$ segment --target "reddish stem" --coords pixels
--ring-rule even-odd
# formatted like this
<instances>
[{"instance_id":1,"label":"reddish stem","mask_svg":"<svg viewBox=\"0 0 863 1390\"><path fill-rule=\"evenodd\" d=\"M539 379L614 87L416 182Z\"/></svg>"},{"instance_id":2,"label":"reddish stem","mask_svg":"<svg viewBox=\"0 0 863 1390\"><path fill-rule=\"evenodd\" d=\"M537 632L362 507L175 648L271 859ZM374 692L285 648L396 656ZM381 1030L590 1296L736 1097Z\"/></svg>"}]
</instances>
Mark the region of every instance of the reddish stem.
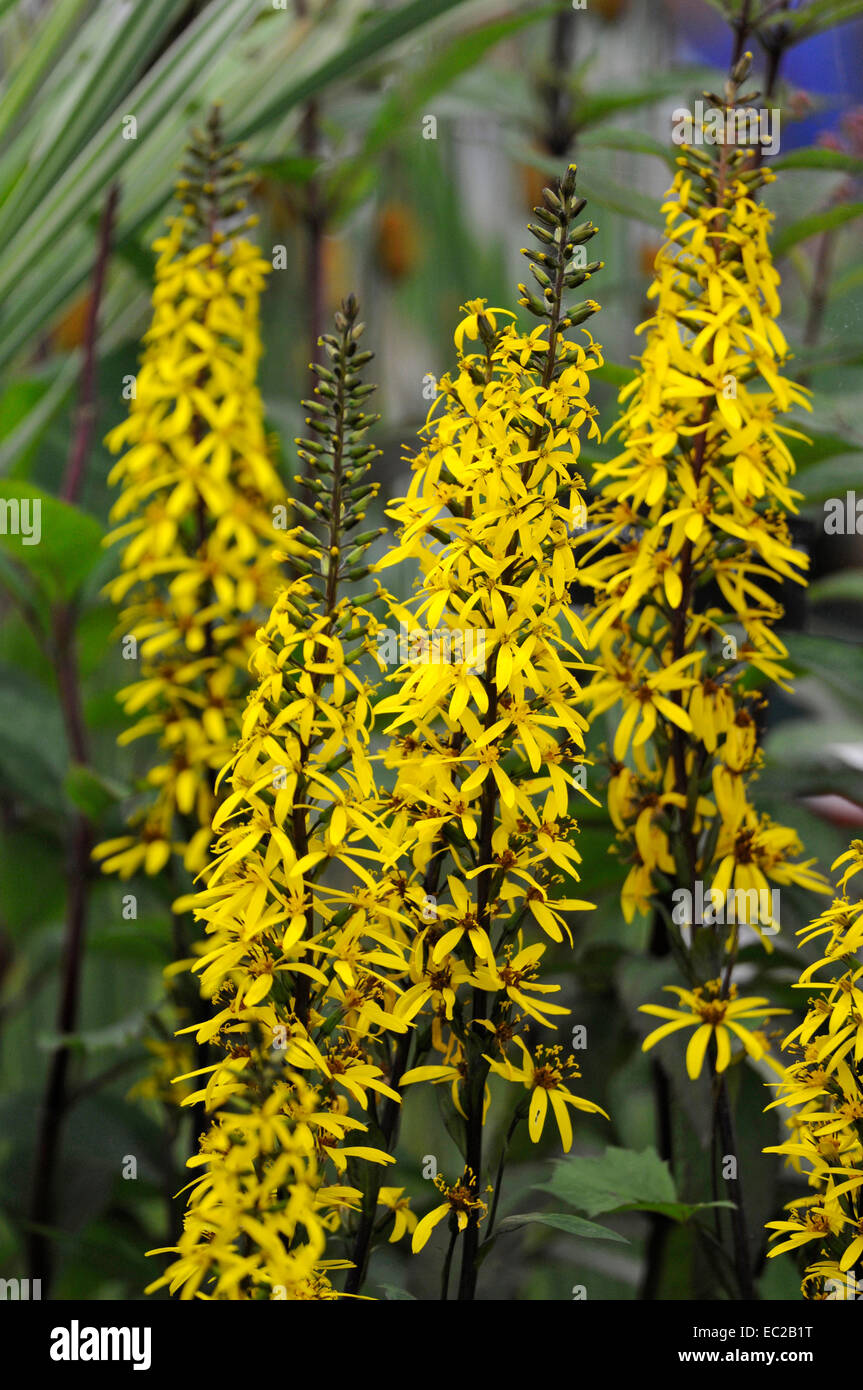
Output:
<instances>
[{"instance_id":1,"label":"reddish stem","mask_svg":"<svg viewBox=\"0 0 863 1390\"><path fill-rule=\"evenodd\" d=\"M119 185L113 184L108 192L100 220L98 244L84 338L84 357L81 375L73 438L60 495L63 500L73 504L78 501L92 444L97 410L96 399L96 376L98 320L108 264L111 253L116 207L119 197Z\"/></svg>"}]
</instances>

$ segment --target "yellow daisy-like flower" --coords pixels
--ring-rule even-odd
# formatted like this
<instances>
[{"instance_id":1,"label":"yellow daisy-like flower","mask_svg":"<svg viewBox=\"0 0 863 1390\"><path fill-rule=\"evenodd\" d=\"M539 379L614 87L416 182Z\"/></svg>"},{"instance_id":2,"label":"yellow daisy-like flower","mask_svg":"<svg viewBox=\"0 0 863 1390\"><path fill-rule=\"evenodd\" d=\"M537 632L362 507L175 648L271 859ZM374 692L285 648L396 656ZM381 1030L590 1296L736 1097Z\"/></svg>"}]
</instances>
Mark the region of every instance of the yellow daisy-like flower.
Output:
<instances>
[{"instance_id":1,"label":"yellow daisy-like flower","mask_svg":"<svg viewBox=\"0 0 863 1390\"><path fill-rule=\"evenodd\" d=\"M599 1105L569 1091L566 1082L580 1079L580 1070L573 1058L563 1059L561 1046L537 1047L534 1058L518 1035L514 1040L522 1054L521 1066L507 1059L500 1061L489 1059L491 1071L509 1081L522 1084L529 1093L528 1127L531 1140L536 1144L540 1140L547 1115L550 1107L556 1121L564 1151L569 1153L573 1140L572 1126L567 1106L586 1113L599 1114L608 1120L608 1115Z\"/></svg>"},{"instance_id":2,"label":"yellow daisy-like flower","mask_svg":"<svg viewBox=\"0 0 863 1390\"><path fill-rule=\"evenodd\" d=\"M454 342L457 350L462 351L465 338L475 340L480 338L481 321L485 322L493 333L497 325L497 314L514 320L515 316L511 311L498 307L488 306L483 299L468 301L462 308L465 317L460 321L454 332Z\"/></svg>"},{"instance_id":3,"label":"yellow daisy-like flower","mask_svg":"<svg viewBox=\"0 0 863 1390\"><path fill-rule=\"evenodd\" d=\"M768 1251L769 1259L815 1240L824 1241L841 1230L845 1220L837 1204L824 1203L811 1205L800 1211L793 1210L790 1219L773 1221L765 1224L774 1234L771 1239L781 1241ZM856 1243L863 1250L863 1237Z\"/></svg>"},{"instance_id":4,"label":"yellow daisy-like flower","mask_svg":"<svg viewBox=\"0 0 863 1390\"><path fill-rule=\"evenodd\" d=\"M730 986L727 996L723 995L721 980L712 980L692 991L678 986L666 986L666 991L676 994L683 1008L673 1009L666 1006L651 1004L640 1006L640 1011L667 1020L645 1038L641 1050L646 1052L663 1039L685 1028L695 1028L687 1046L686 1057L687 1073L692 1080L699 1078L709 1044L714 1040L716 1045L716 1073L724 1072L732 1059L731 1045L734 1037L740 1041L748 1055L757 1060L764 1056L765 1046L753 1032L742 1025L741 1020L760 1019L779 1014L787 1014L789 1010L770 1006L767 998L755 997L738 998L735 985Z\"/></svg>"},{"instance_id":5,"label":"yellow daisy-like flower","mask_svg":"<svg viewBox=\"0 0 863 1390\"><path fill-rule=\"evenodd\" d=\"M435 1227L448 1216L452 1218L459 1232L466 1229L471 1218L481 1222L487 1211L487 1205L476 1196L476 1181L471 1169L466 1167L461 1179L450 1187L440 1174L434 1179L434 1183L445 1199L441 1204L434 1208L419 1221L414 1229L411 1243L413 1252L418 1253L425 1245Z\"/></svg>"},{"instance_id":6,"label":"yellow daisy-like flower","mask_svg":"<svg viewBox=\"0 0 863 1390\"><path fill-rule=\"evenodd\" d=\"M562 1006L546 1002L534 996L559 992L559 986L541 983L537 977L537 968L547 948L543 943L536 943L532 946L524 947L514 954L512 946L504 947L504 962L490 967L478 967L475 973L476 986L484 991L504 991L508 999L526 1014L545 1026L555 1027L549 1015L567 1015L570 1011Z\"/></svg>"}]
</instances>

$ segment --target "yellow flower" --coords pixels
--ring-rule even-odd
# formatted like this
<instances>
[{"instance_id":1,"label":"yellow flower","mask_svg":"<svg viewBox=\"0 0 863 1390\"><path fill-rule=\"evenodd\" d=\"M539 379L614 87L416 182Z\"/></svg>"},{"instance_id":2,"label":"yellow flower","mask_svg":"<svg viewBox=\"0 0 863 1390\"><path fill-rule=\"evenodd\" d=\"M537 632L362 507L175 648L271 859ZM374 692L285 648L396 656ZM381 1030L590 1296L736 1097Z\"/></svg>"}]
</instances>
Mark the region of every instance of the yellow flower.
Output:
<instances>
[{"instance_id":1,"label":"yellow flower","mask_svg":"<svg viewBox=\"0 0 863 1390\"><path fill-rule=\"evenodd\" d=\"M647 656L645 652L636 665L626 669L625 673L594 682L587 693L595 717L620 701L624 706L624 711L616 730L613 747L615 759L621 760L626 754L631 737L636 748L652 737L660 714L687 732L692 732L692 721L682 706L668 698L669 694L687 690L696 684L695 678L685 672L701 658L698 653L689 654L666 668L650 673L646 670Z\"/></svg>"},{"instance_id":2,"label":"yellow flower","mask_svg":"<svg viewBox=\"0 0 863 1390\"><path fill-rule=\"evenodd\" d=\"M753 168L749 151L731 141L683 148L664 207L665 239L657 255L637 370L619 393L614 456L593 466L587 523L574 538L579 582L590 594L583 614L599 670L584 688L581 703L593 719L606 718L610 814L625 875L620 889L623 919L651 918L651 953L672 956L686 985L669 985L678 1008L648 1004L641 1011L662 1021L643 1041L644 1052L674 1033L686 1037L686 1072L696 1082L707 1066L711 1086L713 1146L733 1128L733 1096L725 1078L734 1048L779 1076L779 1103L791 1102L787 1076L759 1022L778 1013L765 996L738 997L734 977L742 944L752 928L766 951L781 922L773 885L792 884L817 893L827 887L793 830L758 814L752 792L764 759L759 738L769 682L789 690L788 652L779 635L782 585L804 583L809 559L796 544L790 522L801 496L793 487L794 462L781 413L809 406L807 392L783 375L788 348L777 320L781 309L769 241L771 213L757 195L774 174ZM793 1078L809 1103L819 1106L857 1043L844 1029L835 1046L836 1077ZM741 1299L754 1298L743 1212L729 1229ZM734 67L721 102L727 118L737 112L751 54ZM699 923L695 906L702 894L711 911ZM717 978L703 983L705 958ZM806 1145L787 1156L806 1162ZM653 1066L659 1080L665 1072L662 1056Z\"/></svg>"},{"instance_id":3,"label":"yellow flower","mask_svg":"<svg viewBox=\"0 0 863 1390\"><path fill-rule=\"evenodd\" d=\"M695 1081L700 1075L709 1044L715 1039L716 1049L715 1071L721 1074L732 1060L731 1045L735 1037L742 1043L746 1053L755 1060L760 1059L765 1051L763 1044L752 1032L742 1025L741 1020L766 1017L790 1012L786 1009L770 1007L768 999L757 997L738 998L733 984L726 997L722 993L722 981L716 980L692 990L676 986L667 986L665 991L675 993L684 1008L673 1009L666 1006L649 1004L640 1006L640 1011L668 1021L649 1034L642 1044L642 1051L647 1051L666 1037L684 1028L695 1028L686 1050L686 1068L690 1078Z\"/></svg>"},{"instance_id":4,"label":"yellow flower","mask_svg":"<svg viewBox=\"0 0 863 1390\"><path fill-rule=\"evenodd\" d=\"M395 1187L381 1187L378 1193L377 1204L393 1212L393 1229L388 1238L390 1243L397 1243L405 1234L414 1232L418 1222L416 1214L410 1210L410 1199L404 1196L404 1189Z\"/></svg>"},{"instance_id":5,"label":"yellow flower","mask_svg":"<svg viewBox=\"0 0 863 1390\"><path fill-rule=\"evenodd\" d=\"M446 1082L451 1082L451 1096L454 1108L462 1118L466 1118L462 1102L461 1091L466 1075L466 1062L460 1055L457 1061L437 1064L425 1064L412 1068L401 1076L400 1086L406 1086L426 1082L436 1085ZM485 1107L491 1098L486 1088Z\"/></svg>"},{"instance_id":6,"label":"yellow flower","mask_svg":"<svg viewBox=\"0 0 863 1390\"><path fill-rule=\"evenodd\" d=\"M501 1062L488 1058L491 1071L507 1080L521 1084L529 1091L529 1106L528 1119L530 1139L535 1143L539 1142L550 1105L556 1121L564 1151L569 1153L573 1140L572 1124L567 1107L572 1107L585 1113L599 1114L608 1119L607 1113L596 1104L570 1092L565 1081L580 1079L580 1071L573 1058L563 1059L561 1046L537 1047L535 1057L531 1055L521 1038L517 1036L513 1039L523 1054L520 1066L506 1059Z\"/></svg>"},{"instance_id":7,"label":"yellow flower","mask_svg":"<svg viewBox=\"0 0 863 1390\"><path fill-rule=\"evenodd\" d=\"M399 998L395 1011L397 1018L409 1023L428 1003L436 1010L440 1010L447 1019L452 1019L459 987L471 981L471 972L465 963L449 955L436 962L430 961L424 967L421 963L419 954L414 951L410 967L410 978L412 982Z\"/></svg>"},{"instance_id":8,"label":"yellow flower","mask_svg":"<svg viewBox=\"0 0 863 1390\"><path fill-rule=\"evenodd\" d=\"M564 1007L537 999L532 996L559 992L559 986L540 983L537 977L537 968L547 948L543 943L521 948L514 956L512 945L504 946L504 961L499 965L495 963L487 967L478 966L475 972L476 987L486 992L504 991L509 999L526 1014L546 1026L555 1027L548 1015L567 1015L570 1011Z\"/></svg>"},{"instance_id":9,"label":"yellow flower","mask_svg":"<svg viewBox=\"0 0 863 1390\"><path fill-rule=\"evenodd\" d=\"M466 935L476 956L481 959L493 960L491 943L485 930L479 926L471 899L465 886L460 880L451 875L447 878L453 906L443 910L441 914L443 922L452 921L454 925L443 931L436 941L432 953L432 963L437 964L456 947Z\"/></svg>"},{"instance_id":10,"label":"yellow flower","mask_svg":"<svg viewBox=\"0 0 863 1390\"><path fill-rule=\"evenodd\" d=\"M455 346L460 353L463 348L463 344L466 337L474 340L480 338L480 318L484 319L493 333L497 326L497 315L500 314L511 319L515 318L514 314L507 310L487 306L484 300L479 299L467 302L462 311L465 315L455 330L454 337Z\"/></svg>"},{"instance_id":11,"label":"yellow flower","mask_svg":"<svg viewBox=\"0 0 863 1390\"><path fill-rule=\"evenodd\" d=\"M461 1179L450 1187L439 1174L434 1180L435 1185L444 1197L444 1201L424 1216L415 1227L412 1238L412 1251L417 1254L424 1247L436 1225L449 1216L460 1233L467 1228L470 1217L481 1222L487 1211L486 1204L476 1197L476 1181L471 1169L466 1167Z\"/></svg>"},{"instance_id":12,"label":"yellow flower","mask_svg":"<svg viewBox=\"0 0 863 1390\"><path fill-rule=\"evenodd\" d=\"M836 1204L812 1205L800 1212L793 1211L790 1219L782 1221L773 1221L766 1223L767 1229L774 1231L773 1240L785 1237L767 1253L769 1258L799 1247L813 1240L825 1240L839 1231L844 1223L841 1212Z\"/></svg>"},{"instance_id":13,"label":"yellow flower","mask_svg":"<svg viewBox=\"0 0 863 1390\"><path fill-rule=\"evenodd\" d=\"M792 405L808 407L806 393L781 374L788 348L776 321L780 308L768 237L771 215L754 195L773 174L750 169L747 152L733 145L684 150L665 205L666 238L656 260L639 370L620 392L621 412L610 433L621 440L620 453L592 469L595 492L584 533L575 536L580 582L593 592L585 618L601 667L581 696L593 717L613 712L611 814L631 867L621 895L627 921L666 891L668 878L765 889L769 878L821 892L825 887L792 831L757 819L748 789L760 765L753 671L787 688L786 650L774 628L783 613L774 595L780 581L802 583L808 557L794 546L787 518L800 498L789 483L795 467L787 439L801 435L776 421ZM694 781L712 783L713 798L692 796ZM736 77L727 101L734 110Z\"/></svg>"}]
</instances>

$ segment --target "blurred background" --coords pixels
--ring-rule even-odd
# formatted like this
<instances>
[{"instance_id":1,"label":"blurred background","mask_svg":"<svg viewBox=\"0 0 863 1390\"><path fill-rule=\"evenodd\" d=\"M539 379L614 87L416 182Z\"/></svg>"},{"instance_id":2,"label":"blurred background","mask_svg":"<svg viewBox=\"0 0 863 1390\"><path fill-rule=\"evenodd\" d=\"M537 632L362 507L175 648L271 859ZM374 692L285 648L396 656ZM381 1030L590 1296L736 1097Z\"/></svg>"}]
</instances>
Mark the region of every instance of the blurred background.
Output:
<instances>
[{"instance_id":1,"label":"blurred background","mask_svg":"<svg viewBox=\"0 0 863 1390\"><path fill-rule=\"evenodd\" d=\"M752 49L759 104L781 109L781 141L767 198L776 215L774 249L783 280L784 330L796 358L789 370L815 391L807 443L793 442L804 500L797 536L813 557L809 592L790 596L784 634L796 675L794 697L772 698L759 804L793 826L825 870L863 821L863 558L861 536L824 533L824 501L863 487L863 264L858 227L863 205L863 4L848 0L587 0L586 4L477 0L284 0L101 0L0 0L0 498L43 497L43 541L28 550L11 534L0 539L0 1275L26 1276L35 1145L45 1089L60 1041L68 1070L57 1208L49 1230L57 1297L136 1298L158 1271L143 1253L175 1232L188 1138L165 1075L153 1082L154 1038L170 1038L160 973L171 958L170 885L136 880L138 920L123 920L124 884L76 871L76 836L120 834L143 751L115 746L125 723L114 694L126 682L111 608L99 595L117 560L99 546L111 501L104 434L121 419L149 310L153 254L186 136L216 100L253 170L259 245L277 262L265 298L263 389L269 422L287 479L315 342L341 297L356 291L377 357L381 506L407 486L402 454L428 410L428 378L448 369L459 306L473 297L514 306L525 224L544 184L574 159L606 269L590 285L604 311L590 326L608 354L596 395L604 429L613 422L616 389L628 379L663 219L658 208L673 171L672 111L721 86L739 40ZM583 892L600 906L584 920L575 953L559 953L557 978L590 1040L582 1059L585 1092L608 1108L613 1122L582 1125L578 1147L597 1154L607 1142L638 1151L657 1142L637 1008L659 982L645 953L649 922L623 923L610 825L599 810L582 822ZM629 1242L609 1245L532 1227L487 1261L484 1297L566 1299L585 1281L592 1297L631 1299L643 1294L646 1218L612 1217ZM800 1188L800 1179L759 1154L779 1130L757 1073L737 1068L743 1176L755 1228ZM801 968L793 936L813 905L783 890L783 933L772 956L742 953L755 990L797 1007L790 985ZM678 1076L679 1197L702 1201L707 1098ZM420 1161L431 1148L445 1172L459 1166L454 1145L441 1152L439 1118L407 1106L398 1157L421 1213L431 1199ZM684 1223L673 1230L658 1297L716 1296L704 1248ZM372 1292L436 1298L439 1262L391 1248L375 1268ZM540 1206L554 1148L516 1147L503 1210ZM58 1037L60 963L71 919L87 926L74 1028ZM763 1297L797 1296L795 1265L785 1256L762 1272ZM109 256L98 257L108 197L117 201ZM77 681L81 720L71 728L62 685ZM126 1155L136 1157L136 1178L122 1176ZM48 651L33 631L52 633Z\"/></svg>"}]
</instances>

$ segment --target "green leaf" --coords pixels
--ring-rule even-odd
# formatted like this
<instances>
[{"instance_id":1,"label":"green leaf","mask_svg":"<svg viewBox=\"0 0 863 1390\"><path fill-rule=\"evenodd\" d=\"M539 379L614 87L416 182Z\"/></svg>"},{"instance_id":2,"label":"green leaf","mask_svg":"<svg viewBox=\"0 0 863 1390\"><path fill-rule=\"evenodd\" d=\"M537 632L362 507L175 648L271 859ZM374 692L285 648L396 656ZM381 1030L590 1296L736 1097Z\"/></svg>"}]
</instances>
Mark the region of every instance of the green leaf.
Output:
<instances>
[{"instance_id":1,"label":"green leaf","mask_svg":"<svg viewBox=\"0 0 863 1390\"><path fill-rule=\"evenodd\" d=\"M462 4L465 0L411 0L408 4L387 12L383 16L364 25L356 36L339 51L312 72L290 86L284 87L250 118L240 118L236 128L228 128L232 138L245 140L277 119L281 120L287 111L312 97L323 87L349 74L366 62L382 55L385 50L415 30Z\"/></svg>"},{"instance_id":2,"label":"green leaf","mask_svg":"<svg viewBox=\"0 0 863 1390\"><path fill-rule=\"evenodd\" d=\"M829 456L813 466L805 470L800 481L800 489L805 495L805 505L808 511L816 504L821 504L830 498L840 497L844 505L845 491L852 489L859 483L863 461L861 454L844 452Z\"/></svg>"},{"instance_id":3,"label":"green leaf","mask_svg":"<svg viewBox=\"0 0 863 1390\"><path fill-rule=\"evenodd\" d=\"M592 168L589 177L579 176L579 193L588 199L588 203L616 212L632 220L641 222L658 230L664 227L664 219L659 209L657 200L629 186L620 184L599 174Z\"/></svg>"},{"instance_id":4,"label":"green leaf","mask_svg":"<svg viewBox=\"0 0 863 1390\"><path fill-rule=\"evenodd\" d=\"M690 1220L692 1216L701 1211L716 1208L735 1209L735 1203L724 1200L697 1203L675 1202L666 1203L656 1202L647 1202L629 1203L613 1210L617 1212L628 1212L639 1211L660 1214L680 1224L684 1224Z\"/></svg>"},{"instance_id":5,"label":"green leaf","mask_svg":"<svg viewBox=\"0 0 863 1390\"><path fill-rule=\"evenodd\" d=\"M188 100L190 86L204 72L237 28L249 22L249 11L245 0L217 0L186 28L169 50L155 63L131 92L121 89L120 103L73 160L57 164L54 181L40 202L30 210L29 201L23 205L27 214L22 226L21 209L16 204L0 213L0 234L5 242L18 232L0 270L0 293L7 295L29 268L39 264L45 252L60 245L65 231L76 224L130 158L138 142L121 139L123 116L135 114L140 142L151 142L161 122L178 104ZM159 12L166 10L165 0L161 0ZM137 6L136 14L150 8ZM54 154L51 168L58 162Z\"/></svg>"},{"instance_id":6,"label":"green leaf","mask_svg":"<svg viewBox=\"0 0 863 1390\"><path fill-rule=\"evenodd\" d=\"M820 680L842 699L847 708L859 710L863 707L863 653L858 644L836 638L805 633L783 632L783 637L796 673L808 673Z\"/></svg>"},{"instance_id":7,"label":"green leaf","mask_svg":"<svg viewBox=\"0 0 863 1390\"><path fill-rule=\"evenodd\" d=\"M150 291L155 278L156 256L148 247L144 246L136 235L130 235L119 241L114 247L113 253L115 258L131 267L139 281Z\"/></svg>"},{"instance_id":8,"label":"green leaf","mask_svg":"<svg viewBox=\"0 0 863 1390\"><path fill-rule=\"evenodd\" d=\"M815 604L828 601L845 600L863 602L863 569L858 568L840 571L815 581L808 586L807 595L809 602Z\"/></svg>"},{"instance_id":9,"label":"green leaf","mask_svg":"<svg viewBox=\"0 0 863 1390\"><path fill-rule=\"evenodd\" d=\"M118 283L119 258L138 259L132 242L150 238L155 221L171 196L171 181L164 172L179 161L189 126L213 100L223 101L227 134L236 139L251 130L278 133L257 142L249 157L276 160L284 153L285 121L295 120L296 107L331 82L344 78L418 28L466 0L421 0L352 25L356 12L371 9L360 0L346 0L318 23L303 27L268 7L241 0L211 0L161 54L157 45L131 44L134 60L110 65L124 79L102 112L88 106L80 121L77 107L82 85L99 94L86 44L75 45L54 71L26 125L36 136L10 160L0 155L0 194L15 185L0 210L0 295L3 303L4 332L0 340L0 367L27 349L87 282L92 272L96 218L110 182L123 178L115 241L117 249L103 315L103 340L116 317L133 327L140 304L131 301L128 283ZM114 31L129 15L109 0L89 20L110 45L122 42ZM74 126L74 140L37 194L37 179L44 179L41 156L56 162L60 143ZM131 7L143 26L167 0ZM121 121L127 113L137 117L137 140L121 139ZM128 51L130 34L121 40ZM173 0L173 19L180 0Z\"/></svg>"},{"instance_id":10,"label":"green leaf","mask_svg":"<svg viewBox=\"0 0 863 1390\"><path fill-rule=\"evenodd\" d=\"M804 350L794 354L794 373L799 379L804 374L845 366L863 366L863 342L858 343L848 342L845 346L834 340L833 344L827 343L813 350ZM845 292L838 294L836 285L832 285L829 296L831 301L844 297ZM863 283L863 267L860 278Z\"/></svg>"},{"instance_id":11,"label":"green leaf","mask_svg":"<svg viewBox=\"0 0 863 1390\"><path fill-rule=\"evenodd\" d=\"M607 148L640 154L650 155L661 159L671 170L675 170L677 149L642 131L625 129L600 129L587 131L579 140L579 146L586 149Z\"/></svg>"},{"instance_id":12,"label":"green leaf","mask_svg":"<svg viewBox=\"0 0 863 1390\"><path fill-rule=\"evenodd\" d=\"M25 568L40 590L50 599L68 599L74 595L101 556L102 529L93 516L28 484L12 479L2 479L0 483L0 547L19 565Z\"/></svg>"},{"instance_id":13,"label":"green leaf","mask_svg":"<svg viewBox=\"0 0 863 1390\"><path fill-rule=\"evenodd\" d=\"M45 72L49 67L56 53L63 45L69 32L87 5L87 0L60 0L48 10L38 29L29 42L20 62L12 71L12 78L3 89L0 104L0 139L4 138L38 88Z\"/></svg>"},{"instance_id":14,"label":"green leaf","mask_svg":"<svg viewBox=\"0 0 863 1390\"><path fill-rule=\"evenodd\" d=\"M621 185L597 173L594 165L587 178L579 169L578 190L590 203L617 212L659 229L664 227L664 220L654 199L632 188ZM512 154L519 162L538 169L553 179L562 173L561 162L532 148L520 141L512 144Z\"/></svg>"},{"instance_id":15,"label":"green leaf","mask_svg":"<svg viewBox=\"0 0 863 1390\"><path fill-rule=\"evenodd\" d=\"M259 172L288 184L297 185L307 183L315 176L322 166L323 161L321 157L305 156L296 156L270 161L263 161L258 164Z\"/></svg>"},{"instance_id":16,"label":"green leaf","mask_svg":"<svg viewBox=\"0 0 863 1390\"><path fill-rule=\"evenodd\" d=\"M97 822L110 807L130 794L129 789L123 787L118 783L81 764L73 764L67 773L64 785L66 794L74 805L92 820Z\"/></svg>"},{"instance_id":17,"label":"green leaf","mask_svg":"<svg viewBox=\"0 0 863 1390\"><path fill-rule=\"evenodd\" d=\"M636 369L606 360L601 368L597 368L592 375L595 379L605 382L617 388L621 388L633 380L637 373Z\"/></svg>"},{"instance_id":18,"label":"green leaf","mask_svg":"<svg viewBox=\"0 0 863 1390\"><path fill-rule=\"evenodd\" d=\"M0 898L3 904L3 928L27 953L32 950L42 932L54 921L62 921L66 886L62 875L57 874L58 850L57 839L49 834L42 815L32 826L9 824L0 838ZM0 696L0 719L5 720L7 713ZM29 804L33 802L33 791L24 788ZM29 776L34 779L35 769L30 765ZM62 743L62 730L58 735L58 741ZM4 742L0 735L0 751Z\"/></svg>"},{"instance_id":19,"label":"green leaf","mask_svg":"<svg viewBox=\"0 0 863 1390\"><path fill-rule=\"evenodd\" d=\"M832 171L842 171L856 174L863 173L863 158L846 152L817 146L797 149L770 161L770 168L775 170L792 169L820 169Z\"/></svg>"},{"instance_id":20,"label":"green leaf","mask_svg":"<svg viewBox=\"0 0 863 1390\"><path fill-rule=\"evenodd\" d=\"M790 12L783 7L773 19L774 25L790 26L793 36L790 42L798 43L814 35L828 30L850 21L863 13L863 0L811 0L810 4L800 10Z\"/></svg>"},{"instance_id":21,"label":"green leaf","mask_svg":"<svg viewBox=\"0 0 863 1390\"><path fill-rule=\"evenodd\" d=\"M414 1296L402 1287L387 1283L380 1283L378 1286L383 1292L387 1301L406 1301L404 1300L416 1301Z\"/></svg>"},{"instance_id":22,"label":"green leaf","mask_svg":"<svg viewBox=\"0 0 863 1390\"><path fill-rule=\"evenodd\" d=\"M15 467L25 468L30 451L37 443L54 416L63 405L79 374L81 353L77 351L62 359L53 379L37 400L31 402L29 410L19 418L14 427L0 445L0 477Z\"/></svg>"},{"instance_id":23,"label":"green leaf","mask_svg":"<svg viewBox=\"0 0 863 1390\"><path fill-rule=\"evenodd\" d=\"M63 811L60 788L66 753L63 725L56 704L47 693L17 672L3 670L0 686L0 780L26 803L57 815Z\"/></svg>"},{"instance_id":24,"label":"green leaf","mask_svg":"<svg viewBox=\"0 0 863 1390\"><path fill-rule=\"evenodd\" d=\"M112 4L104 5L92 15L79 45L78 61L65 87L38 108L42 120L33 119L40 136L29 154L21 177L0 211L0 238L8 244L27 218L38 217L43 198L50 200L56 184L67 182L69 170L104 120L113 118L115 150L121 162L128 152L128 143L121 138L121 120L126 113L139 116L139 107L124 103L131 83L146 69L149 56L155 54L177 18L175 0L148 0L147 4L122 9Z\"/></svg>"},{"instance_id":25,"label":"green leaf","mask_svg":"<svg viewBox=\"0 0 863 1390\"><path fill-rule=\"evenodd\" d=\"M157 966L163 966L172 954L171 943L168 939L163 919L129 921L124 927L102 927L88 931L87 940L88 956L97 955L110 959Z\"/></svg>"},{"instance_id":26,"label":"green leaf","mask_svg":"<svg viewBox=\"0 0 863 1390\"><path fill-rule=\"evenodd\" d=\"M583 1219L569 1213L533 1212L509 1216L499 1223L497 1235L519 1228L526 1224L537 1224L584 1238L610 1240L625 1243L629 1243L626 1237L611 1229Z\"/></svg>"},{"instance_id":27,"label":"green leaf","mask_svg":"<svg viewBox=\"0 0 863 1390\"><path fill-rule=\"evenodd\" d=\"M812 427L806 419L799 419L791 423L807 436L805 440L789 439L789 446L792 450L796 467L800 471L807 470L816 464L838 455L847 455L855 446L844 436L828 430L819 430Z\"/></svg>"},{"instance_id":28,"label":"green leaf","mask_svg":"<svg viewBox=\"0 0 863 1390\"><path fill-rule=\"evenodd\" d=\"M782 229L775 239L773 247L774 256L778 258L799 243L817 234L837 228L846 222L858 218L863 212L863 201L847 204L840 204L829 209L809 215Z\"/></svg>"},{"instance_id":29,"label":"green leaf","mask_svg":"<svg viewBox=\"0 0 863 1390\"><path fill-rule=\"evenodd\" d=\"M43 378L31 378L12 383L5 389L0 397L0 440L5 440L9 434L17 428L44 395L50 383Z\"/></svg>"},{"instance_id":30,"label":"green leaf","mask_svg":"<svg viewBox=\"0 0 863 1390\"><path fill-rule=\"evenodd\" d=\"M151 1025L147 1013L138 1012L104 1027L67 1034L44 1033L37 1036L37 1046L45 1050L52 1051L61 1046L67 1046L85 1055L89 1055L106 1051L118 1051L143 1037Z\"/></svg>"},{"instance_id":31,"label":"green leaf","mask_svg":"<svg viewBox=\"0 0 863 1390\"><path fill-rule=\"evenodd\" d=\"M404 81L383 99L357 158L347 170L348 191L341 194L342 199L356 194L357 184L363 180L366 166L398 131L404 131L417 113L427 109L427 103L443 88L447 87L482 60L490 49L527 26L554 14L559 9L555 3L486 24L454 39L423 68L408 73Z\"/></svg>"},{"instance_id":32,"label":"green leaf","mask_svg":"<svg viewBox=\"0 0 863 1390\"><path fill-rule=\"evenodd\" d=\"M820 718L816 721L793 718L783 720L767 735L765 781L769 792L771 779L775 779L779 793L792 797L836 789L854 800L855 782L859 786L863 780L860 770L850 767L845 756L860 740L860 724L854 719L837 720ZM814 854L816 849L807 842L807 854Z\"/></svg>"},{"instance_id":33,"label":"green leaf","mask_svg":"<svg viewBox=\"0 0 863 1390\"><path fill-rule=\"evenodd\" d=\"M711 70L699 68L678 69L636 87L608 88L585 95L576 101L573 118L579 131L583 131L589 126L597 124L615 113L634 109L678 94L683 84L695 86L711 80Z\"/></svg>"},{"instance_id":34,"label":"green leaf","mask_svg":"<svg viewBox=\"0 0 863 1390\"><path fill-rule=\"evenodd\" d=\"M667 1163L651 1147L639 1152L617 1148L608 1148L602 1156L574 1156L557 1161L549 1182L540 1185L538 1190L545 1191L592 1216L640 1203L644 1209L676 1203L677 1199L674 1183Z\"/></svg>"},{"instance_id":35,"label":"green leaf","mask_svg":"<svg viewBox=\"0 0 863 1390\"><path fill-rule=\"evenodd\" d=\"M857 289L863 282L863 266L857 265L849 269L846 273L836 277L830 285L829 294L830 300L842 299L852 291Z\"/></svg>"}]
</instances>

